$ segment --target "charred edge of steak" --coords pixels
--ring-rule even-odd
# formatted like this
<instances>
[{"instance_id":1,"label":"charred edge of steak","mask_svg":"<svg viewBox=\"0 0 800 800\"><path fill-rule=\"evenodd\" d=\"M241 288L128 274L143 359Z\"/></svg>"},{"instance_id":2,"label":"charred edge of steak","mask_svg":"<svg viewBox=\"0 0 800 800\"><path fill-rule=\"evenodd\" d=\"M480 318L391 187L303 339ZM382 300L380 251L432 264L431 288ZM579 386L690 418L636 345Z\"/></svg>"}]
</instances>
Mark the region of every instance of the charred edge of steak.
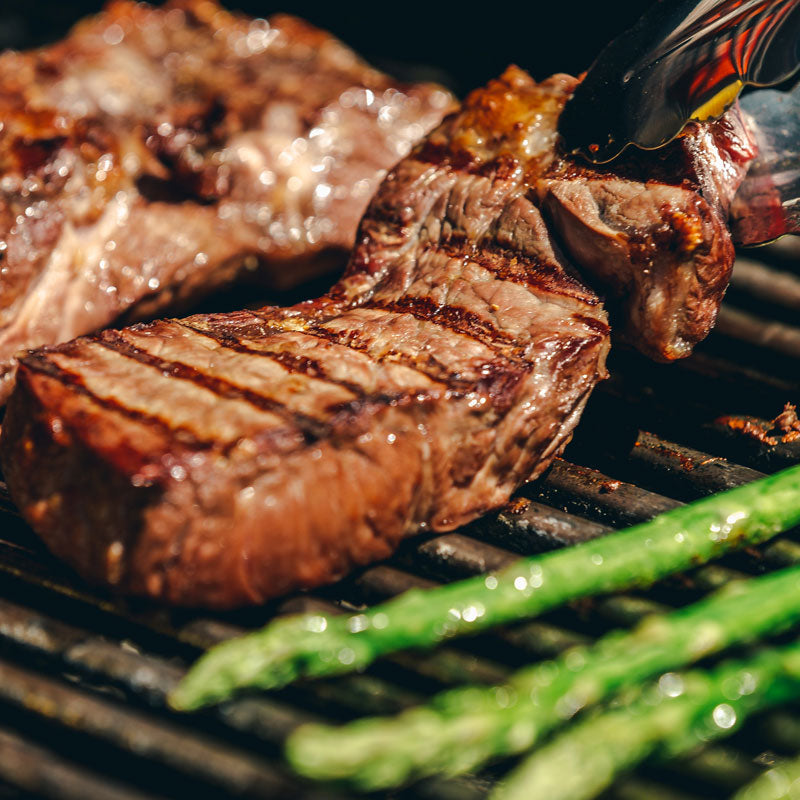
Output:
<instances>
[{"instance_id":1,"label":"charred edge of steak","mask_svg":"<svg viewBox=\"0 0 800 800\"><path fill-rule=\"evenodd\" d=\"M24 510L27 521L36 529L48 531L46 542L51 552L78 570L82 576L94 583L114 589L126 585L128 567L124 557L130 544L143 528L143 515L147 507L158 501L162 489L152 484L132 488L130 471L118 468L106 461L98 462L98 454L55 415L39 393L30 391L30 374L24 370L7 407L0 436L0 460L5 478L18 506ZM54 394L62 390L54 381L50 388Z\"/></svg>"}]
</instances>

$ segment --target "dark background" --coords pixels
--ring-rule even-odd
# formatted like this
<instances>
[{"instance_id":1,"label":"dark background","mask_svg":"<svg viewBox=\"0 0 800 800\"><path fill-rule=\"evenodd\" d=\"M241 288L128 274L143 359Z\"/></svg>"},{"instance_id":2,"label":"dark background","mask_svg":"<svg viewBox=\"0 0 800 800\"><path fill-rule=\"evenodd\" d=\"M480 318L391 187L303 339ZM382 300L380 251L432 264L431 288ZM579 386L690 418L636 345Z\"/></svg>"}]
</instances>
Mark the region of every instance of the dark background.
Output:
<instances>
[{"instance_id":1,"label":"dark background","mask_svg":"<svg viewBox=\"0 0 800 800\"><path fill-rule=\"evenodd\" d=\"M384 0L351 3L286 1L273 3L250 0L228 0L224 4L256 16L266 16L279 10L294 13L338 35L371 62L403 78L432 77L444 81L461 95L501 72L508 63L517 62L539 80L554 71L579 72L588 66L605 43L628 26L651 4L647 0L594 3L590 5L566 0L520 3L473 2L469 3L403 2ZM59 38L76 19L102 8L102 0L78 0L72 3L55 0L0 0L0 47L24 48ZM413 66L426 67L421 77Z\"/></svg>"}]
</instances>

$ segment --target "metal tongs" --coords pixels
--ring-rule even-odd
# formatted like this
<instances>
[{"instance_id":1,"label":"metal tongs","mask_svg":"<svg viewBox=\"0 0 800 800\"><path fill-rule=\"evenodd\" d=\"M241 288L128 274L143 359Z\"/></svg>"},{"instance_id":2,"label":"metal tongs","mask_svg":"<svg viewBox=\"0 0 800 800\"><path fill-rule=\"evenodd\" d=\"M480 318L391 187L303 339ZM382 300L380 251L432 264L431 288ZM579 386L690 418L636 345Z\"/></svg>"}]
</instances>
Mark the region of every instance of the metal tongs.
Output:
<instances>
[{"instance_id":1,"label":"metal tongs","mask_svg":"<svg viewBox=\"0 0 800 800\"><path fill-rule=\"evenodd\" d=\"M662 147L676 137L690 120L703 121L719 117L742 93L741 106L751 119L759 152L732 204L730 223L735 242L742 245L757 245L787 234L800 234L800 0L660 0L632 28L611 42L591 67L562 113L558 128L567 150L598 164L611 161L630 145L649 150Z\"/></svg>"}]
</instances>

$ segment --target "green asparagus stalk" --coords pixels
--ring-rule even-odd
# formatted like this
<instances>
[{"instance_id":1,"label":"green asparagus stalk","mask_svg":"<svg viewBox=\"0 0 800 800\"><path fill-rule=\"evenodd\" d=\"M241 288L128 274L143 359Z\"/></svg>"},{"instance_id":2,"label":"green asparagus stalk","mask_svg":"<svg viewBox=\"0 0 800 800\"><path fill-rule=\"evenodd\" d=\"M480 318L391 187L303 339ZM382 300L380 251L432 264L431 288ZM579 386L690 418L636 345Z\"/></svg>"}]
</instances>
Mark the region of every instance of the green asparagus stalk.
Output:
<instances>
[{"instance_id":1,"label":"green asparagus stalk","mask_svg":"<svg viewBox=\"0 0 800 800\"><path fill-rule=\"evenodd\" d=\"M667 615L651 615L632 631L610 633L594 645L571 648L559 658L520 670L504 685L489 688L473 687L452 690L438 695L430 705L414 708L395 717L362 719L345 726L305 725L294 732L287 743L287 757L296 771L316 779L346 780L364 791L396 786L409 779L439 773L454 774L475 769L492 758L527 751L548 732L580 710L665 671L677 669L734 644L747 642L800 621L800 566L731 585L707 599Z\"/></svg>"},{"instance_id":2,"label":"green asparagus stalk","mask_svg":"<svg viewBox=\"0 0 800 800\"><path fill-rule=\"evenodd\" d=\"M562 734L530 756L492 794L490 800L528 800L533 797L554 800L585 800L594 797L610 785L616 775L650 757L666 758L687 752L695 746L730 734L752 713L800 697L800 643L795 642L790 645L763 651L751 659L726 663L713 670L664 674L656 684L635 693L633 698L620 707L598 713L574 724Z\"/></svg>"},{"instance_id":3,"label":"green asparagus stalk","mask_svg":"<svg viewBox=\"0 0 800 800\"><path fill-rule=\"evenodd\" d=\"M188 710L225 699L240 687L279 688L300 676L321 676L362 669L382 654L410 647L430 647L444 638L473 633L501 623L535 615L580 597L650 584L667 575L707 561L737 547L759 543L800 522L800 465L738 488L677 508L640 525L571 548L521 560L502 571L427 590L413 590L360 614L337 617L316 613L277 620L262 630L217 646L197 662L170 697L175 709Z\"/></svg>"},{"instance_id":4,"label":"green asparagus stalk","mask_svg":"<svg viewBox=\"0 0 800 800\"><path fill-rule=\"evenodd\" d=\"M732 800L796 800L800 795L800 758L777 764L762 774L735 794Z\"/></svg>"}]
</instances>

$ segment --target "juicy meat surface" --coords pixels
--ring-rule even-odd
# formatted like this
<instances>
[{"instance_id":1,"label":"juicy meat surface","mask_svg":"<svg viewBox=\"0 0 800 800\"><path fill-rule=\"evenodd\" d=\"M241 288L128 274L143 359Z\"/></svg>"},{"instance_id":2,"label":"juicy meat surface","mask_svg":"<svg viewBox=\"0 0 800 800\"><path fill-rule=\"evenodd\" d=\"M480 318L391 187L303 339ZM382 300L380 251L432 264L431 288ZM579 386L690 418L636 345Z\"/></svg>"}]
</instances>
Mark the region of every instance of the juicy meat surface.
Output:
<instances>
[{"instance_id":1,"label":"juicy meat surface","mask_svg":"<svg viewBox=\"0 0 800 800\"><path fill-rule=\"evenodd\" d=\"M3 467L15 502L50 548L93 581L178 604L231 607L334 580L355 566L389 555L402 538L424 529L450 530L503 503L522 482L541 473L568 440L591 390L604 375L610 334L604 309L552 236L539 205L553 213L551 195L569 180L556 152L555 122L575 79L559 74L539 84L514 67L476 93L388 175L366 211L347 273L328 295L296 306L169 320L110 331L24 356L2 430ZM681 159L674 196L693 209L709 203L680 181L689 168ZM635 242L652 235L652 215L632 216L625 235ZM605 172L603 180L624 182L633 195L666 185ZM709 253L722 246L699 238L692 251ZM724 228L711 223L696 236L723 236ZM579 186L595 177L575 167ZM627 275L613 280L625 292ZM596 223L590 204L586 229ZM673 269L686 268L682 254Z\"/></svg>"},{"instance_id":2,"label":"juicy meat surface","mask_svg":"<svg viewBox=\"0 0 800 800\"><path fill-rule=\"evenodd\" d=\"M181 306L248 271L281 289L345 261L365 207L384 174L451 108L452 97L434 85L405 86L374 70L333 37L285 14L264 21L233 15L208 0L175 0L160 8L116 0L101 14L82 22L62 42L36 51L0 53L0 402L11 387L17 351L63 341L105 326L123 315L130 320Z\"/></svg>"},{"instance_id":3,"label":"juicy meat surface","mask_svg":"<svg viewBox=\"0 0 800 800\"><path fill-rule=\"evenodd\" d=\"M705 338L713 327L733 266L734 250L726 225L729 206L757 150L737 105L717 122L703 125L692 122L676 140L658 151L645 152L632 147L605 168L556 157L535 186L544 213L571 256L594 285L608 292L615 333L655 360L669 361L690 355L694 346Z\"/></svg>"}]
</instances>

